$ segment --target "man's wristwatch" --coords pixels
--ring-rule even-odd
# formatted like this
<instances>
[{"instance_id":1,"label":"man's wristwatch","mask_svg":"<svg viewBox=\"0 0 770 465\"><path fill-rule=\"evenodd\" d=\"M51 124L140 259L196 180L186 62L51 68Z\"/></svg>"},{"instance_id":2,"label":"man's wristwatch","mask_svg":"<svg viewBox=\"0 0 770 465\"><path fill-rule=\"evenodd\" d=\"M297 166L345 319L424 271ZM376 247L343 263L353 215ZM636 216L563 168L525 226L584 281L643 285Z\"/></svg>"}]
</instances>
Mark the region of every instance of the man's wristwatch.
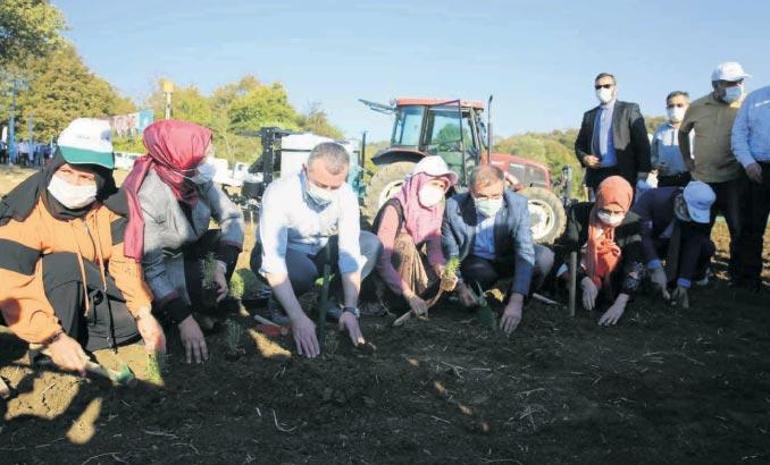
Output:
<instances>
[{"instance_id":1,"label":"man's wristwatch","mask_svg":"<svg viewBox=\"0 0 770 465\"><path fill-rule=\"evenodd\" d=\"M358 308L356 307L350 306L346 306L342 309L343 313L347 312L353 314L357 319L360 318L360 312Z\"/></svg>"}]
</instances>

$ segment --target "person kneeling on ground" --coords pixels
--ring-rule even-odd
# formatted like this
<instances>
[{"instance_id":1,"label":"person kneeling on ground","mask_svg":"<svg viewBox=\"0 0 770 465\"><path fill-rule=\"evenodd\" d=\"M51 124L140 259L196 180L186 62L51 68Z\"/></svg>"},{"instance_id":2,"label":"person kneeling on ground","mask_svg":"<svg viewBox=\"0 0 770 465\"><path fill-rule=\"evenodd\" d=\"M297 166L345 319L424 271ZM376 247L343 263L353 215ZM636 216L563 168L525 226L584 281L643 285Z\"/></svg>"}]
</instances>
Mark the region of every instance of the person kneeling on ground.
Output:
<instances>
[{"instance_id":1,"label":"person kneeling on ground","mask_svg":"<svg viewBox=\"0 0 770 465\"><path fill-rule=\"evenodd\" d=\"M455 290L462 304L468 308L477 305L472 290L485 291L493 287L499 279L509 277L513 278L500 326L507 334L515 330L521 320L524 298L530 293L530 289L539 287L553 265L553 253L546 246L534 245L531 232L527 199L505 188L505 179L503 171L497 167L486 165L475 169L470 176L469 193L455 195L447 201L445 216L442 228L442 239L444 250L450 260L456 258L460 260L459 276Z\"/></svg>"},{"instance_id":2,"label":"person kneeling on ground","mask_svg":"<svg viewBox=\"0 0 770 465\"><path fill-rule=\"evenodd\" d=\"M710 210L716 198L714 191L708 184L698 181L691 181L684 189L677 187L662 187L645 192L638 199L632 209L641 219L642 244L645 263L652 283L661 293L666 300L673 298L676 303L688 309L689 305L688 290L695 279L695 284L704 285L708 283L708 275L711 259L715 252L715 246L709 237L708 226L710 219ZM676 286L673 296L669 296L669 286L673 282ZM665 257L665 267L662 261L661 256Z\"/></svg>"},{"instance_id":3,"label":"person kneeling on ground","mask_svg":"<svg viewBox=\"0 0 770 465\"><path fill-rule=\"evenodd\" d=\"M382 246L374 234L360 230L360 216L357 197L350 185L345 182L350 164L349 155L342 145L334 143L321 143L312 150L302 171L298 174L281 178L270 184L263 197L257 241L251 255L251 269L269 283L273 293L268 303L272 320L280 324L290 323L299 354L312 358L320 354L320 350L314 323L303 311L297 297L309 292L327 264L336 276L332 284L338 295L341 287L343 307L335 306L329 310L329 315L338 319L340 330L346 329L354 345L360 345L365 343L358 321L360 313L357 307L361 282L375 266Z\"/></svg>"},{"instance_id":4,"label":"person kneeling on ground","mask_svg":"<svg viewBox=\"0 0 770 465\"><path fill-rule=\"evenodd\" d=\"M141 262L148 282L155 296L155 311L178 326L186 354L186 361L200 363L208 358L208 348L200 325L193 316L193 309L202 314L215 315L222 310L219 304L228 294L228 283L242 247L245 227L241 211L212 180L213 169L205 160L213 154L212 132L208 129L185 121L163 120L147 126L142 137L148 154L138 159L122 186L128 198L130 214L126 240L126 255ZM222 229L208 229L213 218Z\"/></svg>"},{"instance_id":5,"label":"person kneeling on ground","mask_svg":"<svg viewBox=\"0 0 770 465\"><path fill-rule=\"evenodd\" d=\"M576 204L569 209L566 233L560 241L559 248L567 252L579 251L578 281L582 295L582 305L587 310L594 310L603 302L612 303L599 320L599 324L605 326L616 324L623 314L630 297L639 287L643 273L641 238L641 225L638 215L629 211L634 194L631 186L623 177L611 176L603 181L597 188L595 203L586 202ZM566 265L562 265L557 272L557 276L566 281L569 273Z\"/></svg>"},{"instance_id":6,"label":"person kneeling on ground","mask_svg":"<svg viewBox=\"0 0 770 465\"><path fill-rule=\"evenodd\" d=\"M123 254L123 238L127 222L125 202L120 201L112 174L114 163L109 125L102 120L76 119L60 134L56 155L43 170L29 177L8 194L0 204L0 278L3 283L1 308L5 320L16 335L32 344L42 345L58 367L85 375L88 358L84 350L93 351L131 342L140 334L148 351L165 352L165 336L160 325L151 313L152 294L143 280L141 266Z\"/></svg>"},{"instance_id":7,"label":"person kneeling on ground","mask_svg":"<svg viewBox=\"0 0 770 465\"><path fill-rule=\"evenodd\" d=\"M398 193L383 205L374 222L373 228L383 245L383 251L378 261L377 270L390 291L397 296L403 296L410 309L417 315L424 315L428 310L425 296L431 289L437 291L435 285L442 275L446 262L441 245L441 228L445 204L445 195L448 189L457 182L458 176L448 168L440 156L427 156L416 165Z\"/></svg>"}]
</instances>

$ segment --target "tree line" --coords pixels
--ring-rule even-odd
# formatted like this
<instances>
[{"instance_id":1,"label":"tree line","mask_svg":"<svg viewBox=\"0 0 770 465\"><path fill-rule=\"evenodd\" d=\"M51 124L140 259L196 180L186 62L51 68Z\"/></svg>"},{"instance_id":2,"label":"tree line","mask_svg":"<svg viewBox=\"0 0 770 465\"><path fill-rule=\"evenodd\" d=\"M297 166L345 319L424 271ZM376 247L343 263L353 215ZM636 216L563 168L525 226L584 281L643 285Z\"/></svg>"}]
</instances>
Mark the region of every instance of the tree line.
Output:
<instances>
[{"instance_id":1,"label":"tree line","mask_svg":"<svg viewBox=\"0 0 770 465\"><path fill-rule=\"evenodd\" d=\"M0 113L0 123L7 126L12 99L11 90L14 79L18 85L15 107L17 140L27 139L28 123L31 119L34 139L40 142L54 141L60 132L72 119L83 116L102 118L135 112L141 109L153 109L156 119L165 116L165 99L159 80L150 96L144 102L135 102L121 95L109 82L93 73L84 62L73 45L61 35L67 26L63 14L46 0L1 0L0 5ZM252 161L258 157L261 147L258 139L243 135L273 125L290 130L309 131L337 139L343 138L342 132L330 122L327 114L318 103L309 103L303 112L289 104L287 90L279 82L263 83L251 74L236 82L225 84L206 96L194 85L176 85L172 100L173 118L189 120L214 130L218 156L234 160ZM116 151L144 152L140 135L136 137L121 137L114 140Z\"/></svg>"},{"instance_id":2,"label":"tree line","mask_svg":"<svg viewBox=\"0 0 770 465\"><path fill-rule=\"evenodd\" d=\"M146 101L137 103L121 95L109 82L93 73L85 64L73 45L63 38L62 33L67 27L63 14L46 0L1 0L0 8L0 120L6 124L11 98L9 86L12 77L21 77L26 84L26 89L18 93L16 105L16 127L18 139L26 138L27 122L31 116L35 140L46 142L55 138L70 120L80 116L106 117L134 112L141 108L151 108L158 119L164 115L165 98L159 81ZM231 160L250 161L257 159L262 151L259 139L244 135L272 125L291 130L308 131L338 139L343 137L342 131L331 123L327 114L318 103L311 103L301 112L288 102L288 93L280 82L263 83L256 76L248 75L235 82L226 84L205 95L194 85L177 85L173 95L173 117L190 121L209 127L214 131L218 156ZM518 155L545 163L555 176L565 164L573 167L575 186L580 184L582 171L573 152L577 128L547 132L532 132L496 139L494 146L495 151ZM116 151L144 152L140 137L115 138ZM647 118L646 123L651 134L661 121L662 117ZM387 142L377 142L367 148L367 160Z\"/></svg>"}]
</instances>

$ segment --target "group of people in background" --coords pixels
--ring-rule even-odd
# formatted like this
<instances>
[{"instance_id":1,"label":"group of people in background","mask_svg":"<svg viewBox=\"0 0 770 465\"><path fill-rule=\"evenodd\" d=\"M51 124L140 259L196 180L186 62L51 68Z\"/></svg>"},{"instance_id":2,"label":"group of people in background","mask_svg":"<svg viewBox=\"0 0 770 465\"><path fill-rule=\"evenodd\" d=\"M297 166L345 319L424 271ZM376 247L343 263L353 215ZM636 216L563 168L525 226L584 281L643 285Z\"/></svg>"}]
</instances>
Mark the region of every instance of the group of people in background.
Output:
<instances>
[{"instance_id":1,"label":"group of people in background","mask_svg":"<svg viewBox=\"0 0 770 465\"><path fill-rule=\"evenodd\" d=\"M39 144L22 141L15 145L15 157L12 159L9 153L9 148L6 142L0 140L0 164L15 164L24 167L40 167L46 164L51 157L53 152L52 146L47 144Z\"/></svg>"},{"instance_id":2,"label":"group of people in background","mask_svg":"<svg viewBox=\"0 0 770 465\"><path fill-rule=\"evenodd\" d=\"M713 92L691 103L686 92L671 92L666 99L668 119L649 140L638 105L617 100L617 82L612 74L602 73L593 82L600 105L585 113L574 149L584 167L591 200L569 206L566 232L551 247L533 243L527 199L513 191L505 173L493 165L478 166L470 175L466 192L457 186L458 177L439 156L425 156L407 176L399 192L382 206L370 232L362 230L357 196L346 182L351 156L339 143L321 143L312 150L301 172L275 180L265 189L250 267L271 291L267 309L273 322L291 327L298 354L313 358L321 353L315 325L301 304L301 297L313 289L321 275L330 275L332 296L326 312L357 346L366 342L359 323L361 282L376 270L390 306L424 316L438 292L452 293L464 307L479 307L481 294L497 286L504 298L498 326L508 334L520 324L524 305L536 290L559 292L567 286L569 255L578 253L579 300L587 311L601 308L600 325L615 325L646 278L662 298L688 308L691 286L707 283L715 247L709 236L718 211L724 215L731 235L729 275L732 284L758 290L760 285L762 239L770 210L770 86L744 97L743 80L748 76L737 63L723 63L712 73ZM243 247L245 226L241 211L211 179L212 131L188 122L165 120L151 124L143 134L147 155L139 159L119 190L113 177L114 161L109 125L101 120L77 119L62 132L52 161L5 196L0 204L0 310L8 327L63 369L84 373L89 352L141 339L150 351L166 351L165 327L177 326L188 363L205 361L210 355L204 334L213 320L232 308L228 285ZM647 175L657 170L658 187L650 188Z\"/></svg>"},{"instance_id":3,"label":"group of people in background","mask_svg":"<svg viewBox=\"0 0 770 465\"><path fill-rule=\"evenodd\" d=\"M759 291L761 284L763 238L770 210L770 87L764 87L746 95L744 80L750 77L738 62L724 62L711 73L712 92L692 102L686 91L672 91L666 98L667 121L659 126L649 141L638 105L619 101L617 82L612 74L602 73L593 82L600 105L585 113L575 147L577 156L586 168L586 186L595 189L607 176L620 175L636 188L635 212L640 214L646 243L644 257L648 271L667 296L663 281L675 286L676 297L687 301L687 290L693 282L705 282L710 272L708 264L714 248L709 238L718 213L724 217L730 233L729 277L731 285ZM661 247L655 255L653 242L679 244L680 233L684 239L682 264L667 263L664 272ZM687 228L670 227L673 216L683 222L682 202L691 209ZM657 189L648 194L648 175L654 169L657 173ZM708 216L695 213L700 209L708 210ZM693 243L687 242L692 235L698 236Z\"/></svg>"}]
</instances>

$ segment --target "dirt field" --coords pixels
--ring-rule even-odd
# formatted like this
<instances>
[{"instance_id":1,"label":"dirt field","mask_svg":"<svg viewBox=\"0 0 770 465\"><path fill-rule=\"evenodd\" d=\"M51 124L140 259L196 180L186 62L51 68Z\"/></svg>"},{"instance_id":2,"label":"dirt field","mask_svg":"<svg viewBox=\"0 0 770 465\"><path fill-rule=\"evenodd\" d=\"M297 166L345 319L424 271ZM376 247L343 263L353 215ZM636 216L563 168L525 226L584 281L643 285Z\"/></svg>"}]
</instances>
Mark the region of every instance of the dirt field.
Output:
<instances>
[{"instance_id":1,"label":"dirt field","mask_svg":"<svg viewBox=\"0 0 770 465\"><path fill-rule=\"evenodd\" d=\"M602 329L595 324L599 314L568 316L565 308L529 304L520 327L510 338L482 328L470 313L449 305L439 308L429 322L411 322L401 329L391 328L389 317L363 317L364 332L375 347L358 351L329 325L324 356L311 362L294 356L290 338L267 339L246 331L240 339L246 354L235 360L226 359L225 332L210 337L212 360L201 366L184 365L178 340L171 336L169 362L162 387L143 381L132 387L114 389L107 383L44 370L32 371L26 361L26 347L6 332L0 334L0 373L20 394L0 407L0 463L79 464L149 463L316 464L451 463L500 464L770 464L770 363L770 317L767 292L758 295L730 289L719 279L693 293L691 310L673 309L642 295L631 303L618 328ZM97 355L105 365L116 368L122 359L142 378L147 379L142 347L134 346ZM720 252L718 278L724 278L725 226L717 225ZM256 325L250 318L233 317L245 329Z\"/></svg>"}]
</instances>

